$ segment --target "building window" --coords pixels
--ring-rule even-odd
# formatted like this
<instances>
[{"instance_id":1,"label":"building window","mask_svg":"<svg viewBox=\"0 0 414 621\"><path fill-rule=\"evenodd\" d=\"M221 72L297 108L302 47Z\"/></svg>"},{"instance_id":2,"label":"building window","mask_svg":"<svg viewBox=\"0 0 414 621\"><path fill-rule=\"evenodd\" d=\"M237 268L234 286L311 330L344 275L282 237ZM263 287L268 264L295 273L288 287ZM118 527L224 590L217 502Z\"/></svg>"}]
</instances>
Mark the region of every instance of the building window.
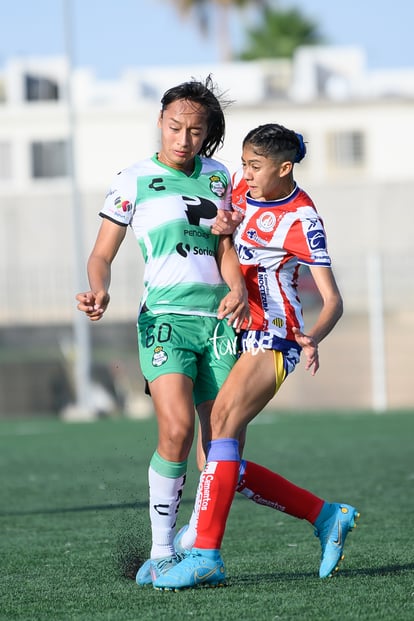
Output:
<instances>
[{"instance_id":1,"label":"building window","mask_svg":"<svg viewBox=\"0 0 414 621\"><path fill-rule=\"evenodd\" d=\"M64 140L34 142L31 144L32 178L47 178L64 177L68 176L68 171L67 142Z\"/></svg>"},{"instance_id":2,"label":"building window","mask_svg":"<svg viewBox=\"0 0 414 621\"><path fill-rule=\"evenodd\" d=\"M12 175L11 148L11 144L8 142L0 142L0 180L7 180L11 179Z\"/></svg>"},{"instance_id":3,"label":"building window","mask_svg":"<svg viewBox=\"0 0 414 621\"><path fill-rule=\"evenodd\" d=\"M365 138L363 133L359 131L351 131L347 132L338 132L334 133L329 136L329 155L332 162L335 167L341 167L350 168L361 167L365 161Z\"/></svg>"},{"instance_id":4,"label":"building window","mask_svg":"<svg viewBox=\"0 0 414 621\"><path fill-rule=\"evenodd\" d=\"M59 99L59 88L57 83L47 78L29 75L25 75L25 101L47 101L51 100L55 101Z\"/></svg>"}]
</instances>

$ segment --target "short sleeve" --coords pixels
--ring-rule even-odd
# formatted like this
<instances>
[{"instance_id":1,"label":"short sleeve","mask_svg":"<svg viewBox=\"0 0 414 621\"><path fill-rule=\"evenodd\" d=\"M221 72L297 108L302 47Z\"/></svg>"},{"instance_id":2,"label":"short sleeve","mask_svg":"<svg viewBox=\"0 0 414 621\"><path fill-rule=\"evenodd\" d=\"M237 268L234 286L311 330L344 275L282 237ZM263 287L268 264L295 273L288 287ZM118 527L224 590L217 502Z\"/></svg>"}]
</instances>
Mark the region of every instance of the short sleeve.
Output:
<instances>
[{"instance_id":1,"label":"short sleeve","mask_svg":"<svg viewBox=\"0 0 414 621\"><path fill-rule=\"evenodd\" d=\"M285 240L285 248L292 254L296 256L299 262L308 265L331 266L331 260L327 248L327 242L326 235L322 220L315 211L309 208L303 208L298 210L300 217L295 219L290 228Z\"/></svg>"},{"instance_id":2,"label":"short sleeve","mask_svg":"<svg viewBox=\"0 0 414 621\"><path fill-rule=\"evenodd\" d=\"M128 226L132 218L134 211L137 192L137 177L131 169L125 169L118 174L114 179L105 198L104 203L99 215L123 226Z\"/></svg>"}]
</instances>

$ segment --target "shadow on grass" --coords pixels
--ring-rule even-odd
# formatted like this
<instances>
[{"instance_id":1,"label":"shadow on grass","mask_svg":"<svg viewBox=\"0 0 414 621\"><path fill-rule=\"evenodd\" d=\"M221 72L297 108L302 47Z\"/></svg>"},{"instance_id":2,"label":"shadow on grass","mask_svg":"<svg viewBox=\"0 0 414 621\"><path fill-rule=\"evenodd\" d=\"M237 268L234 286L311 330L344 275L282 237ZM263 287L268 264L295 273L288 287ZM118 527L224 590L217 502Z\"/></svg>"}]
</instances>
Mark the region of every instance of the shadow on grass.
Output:
<instances>
[{"instance_id":1,"label":"shadow on grass","mask_svg":"<svg viewBox=\"0 0 414 621\"><path fill-rule=\"evenodd\" d=\"M287 581L285 580L297 581L303 579L316 578L315 572L297 572L293 573L279 572L272 572L274 573L261 574L256 577L251 575L236 577L228 579L227 586L242 587L251 586L258 583L273 584L276 580ZM365 568L349 570L343 569L337 574L341 577L382 576L393 576L400 573L409 572L414 570L414 563L402 565L392 565L377 567ZM329 582L332 580L328 579L324 582ZM321 579L317 578L318 581L323 582Z\"/></svg>"},{"instance_id":2,"label":"shadow on grass","mask_svg":"<svg viewBox=\"0 0 414 621\"><path fill-rule=\"evenodd\" d=\"M148 509L148 499L144 502L118 503L76 506L74 507L66 507L44 508L29 510L0 511L0 517L38 515L47 515L65 513L79 513L91 511L106 511L132 509ZM180 505L193 504L194 501L189 499L183 499Z\"/></svg>"},{"instance_id":3,"label":"shadow on grass","mask_svg":"<svg viewBox=\"0 0 414 621\"><path fill-rule=\"evenodd\" d=\"M391 565L379 567L366 568L349 570L341 570L339 575L354 576L381 576L392 575L397 573L401 573L414 570L414 563L411 563L403 565Z\"/></svg>"}]
</instances>

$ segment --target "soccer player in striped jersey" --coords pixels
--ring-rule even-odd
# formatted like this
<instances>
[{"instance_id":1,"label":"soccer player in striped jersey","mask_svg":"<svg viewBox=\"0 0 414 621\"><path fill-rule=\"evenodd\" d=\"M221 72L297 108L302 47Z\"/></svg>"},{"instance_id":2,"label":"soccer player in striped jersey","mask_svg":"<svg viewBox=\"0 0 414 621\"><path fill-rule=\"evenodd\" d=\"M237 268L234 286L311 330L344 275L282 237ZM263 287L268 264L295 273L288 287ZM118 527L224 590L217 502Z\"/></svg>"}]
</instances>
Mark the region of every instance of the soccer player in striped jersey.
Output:
<instances>
[{"instance_id":1,"label":"soccer player in striped jersey","mask_svg":"<svg viewBox=\"0 0 414 621\"><path fill-rule=\"evenodd\" d=\"M251 324L245 323L240 342L241 354L216 398L210 418L212 436L205 467L201 475L196 504L196 539L191 551L181 562L153 582L155 588L176 590L189 587L222 585L225 580L225 570L220 551L228 514L236 488L260 502L279 509L282 502L289 507L289 513L309 520L314 526L322 548L319 577L331 576L342 558L345 539L359 514L352 505L337 503L329 503L293 486L265 468L241 459L239 440L249 423L277 392L289 374L294 371L302 352L305 358L305 368L314 375L319 367L318 345L331 331L343 313L342 298L332 271L323 222L308 194L298 187L293 175L294 164L302 160L306 152L302 136L278 124L266 124L250 131L243 141L242 172L235 175L232 201L234 210L243 215L233 237L248 290ZM298 272L300 264L308 266L322 298L322 307L312 327L305 331L303 314L297 288Z\"/></svg>"}]
</instances>

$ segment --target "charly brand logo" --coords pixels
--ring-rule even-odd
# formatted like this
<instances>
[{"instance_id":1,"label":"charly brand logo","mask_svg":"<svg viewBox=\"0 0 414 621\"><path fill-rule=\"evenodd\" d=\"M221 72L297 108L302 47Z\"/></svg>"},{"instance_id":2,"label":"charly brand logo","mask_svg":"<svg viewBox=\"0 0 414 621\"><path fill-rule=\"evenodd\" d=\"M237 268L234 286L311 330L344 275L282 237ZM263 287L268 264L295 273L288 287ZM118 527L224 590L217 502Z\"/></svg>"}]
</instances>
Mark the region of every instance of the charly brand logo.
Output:
<instances>
[{"instance_id":1,"label":"charly brand logo","mask_svg":"<svg viewBox=\"0 0 414 621\"><path fill-rule=\"evenodd\" d=\"M162 191L166 190L166 186L164 184L164 180L161 176L157 178L153 178L151 183L148 185L149 189L150 189L157 191Z\"/></svg>"}]
</instances>

